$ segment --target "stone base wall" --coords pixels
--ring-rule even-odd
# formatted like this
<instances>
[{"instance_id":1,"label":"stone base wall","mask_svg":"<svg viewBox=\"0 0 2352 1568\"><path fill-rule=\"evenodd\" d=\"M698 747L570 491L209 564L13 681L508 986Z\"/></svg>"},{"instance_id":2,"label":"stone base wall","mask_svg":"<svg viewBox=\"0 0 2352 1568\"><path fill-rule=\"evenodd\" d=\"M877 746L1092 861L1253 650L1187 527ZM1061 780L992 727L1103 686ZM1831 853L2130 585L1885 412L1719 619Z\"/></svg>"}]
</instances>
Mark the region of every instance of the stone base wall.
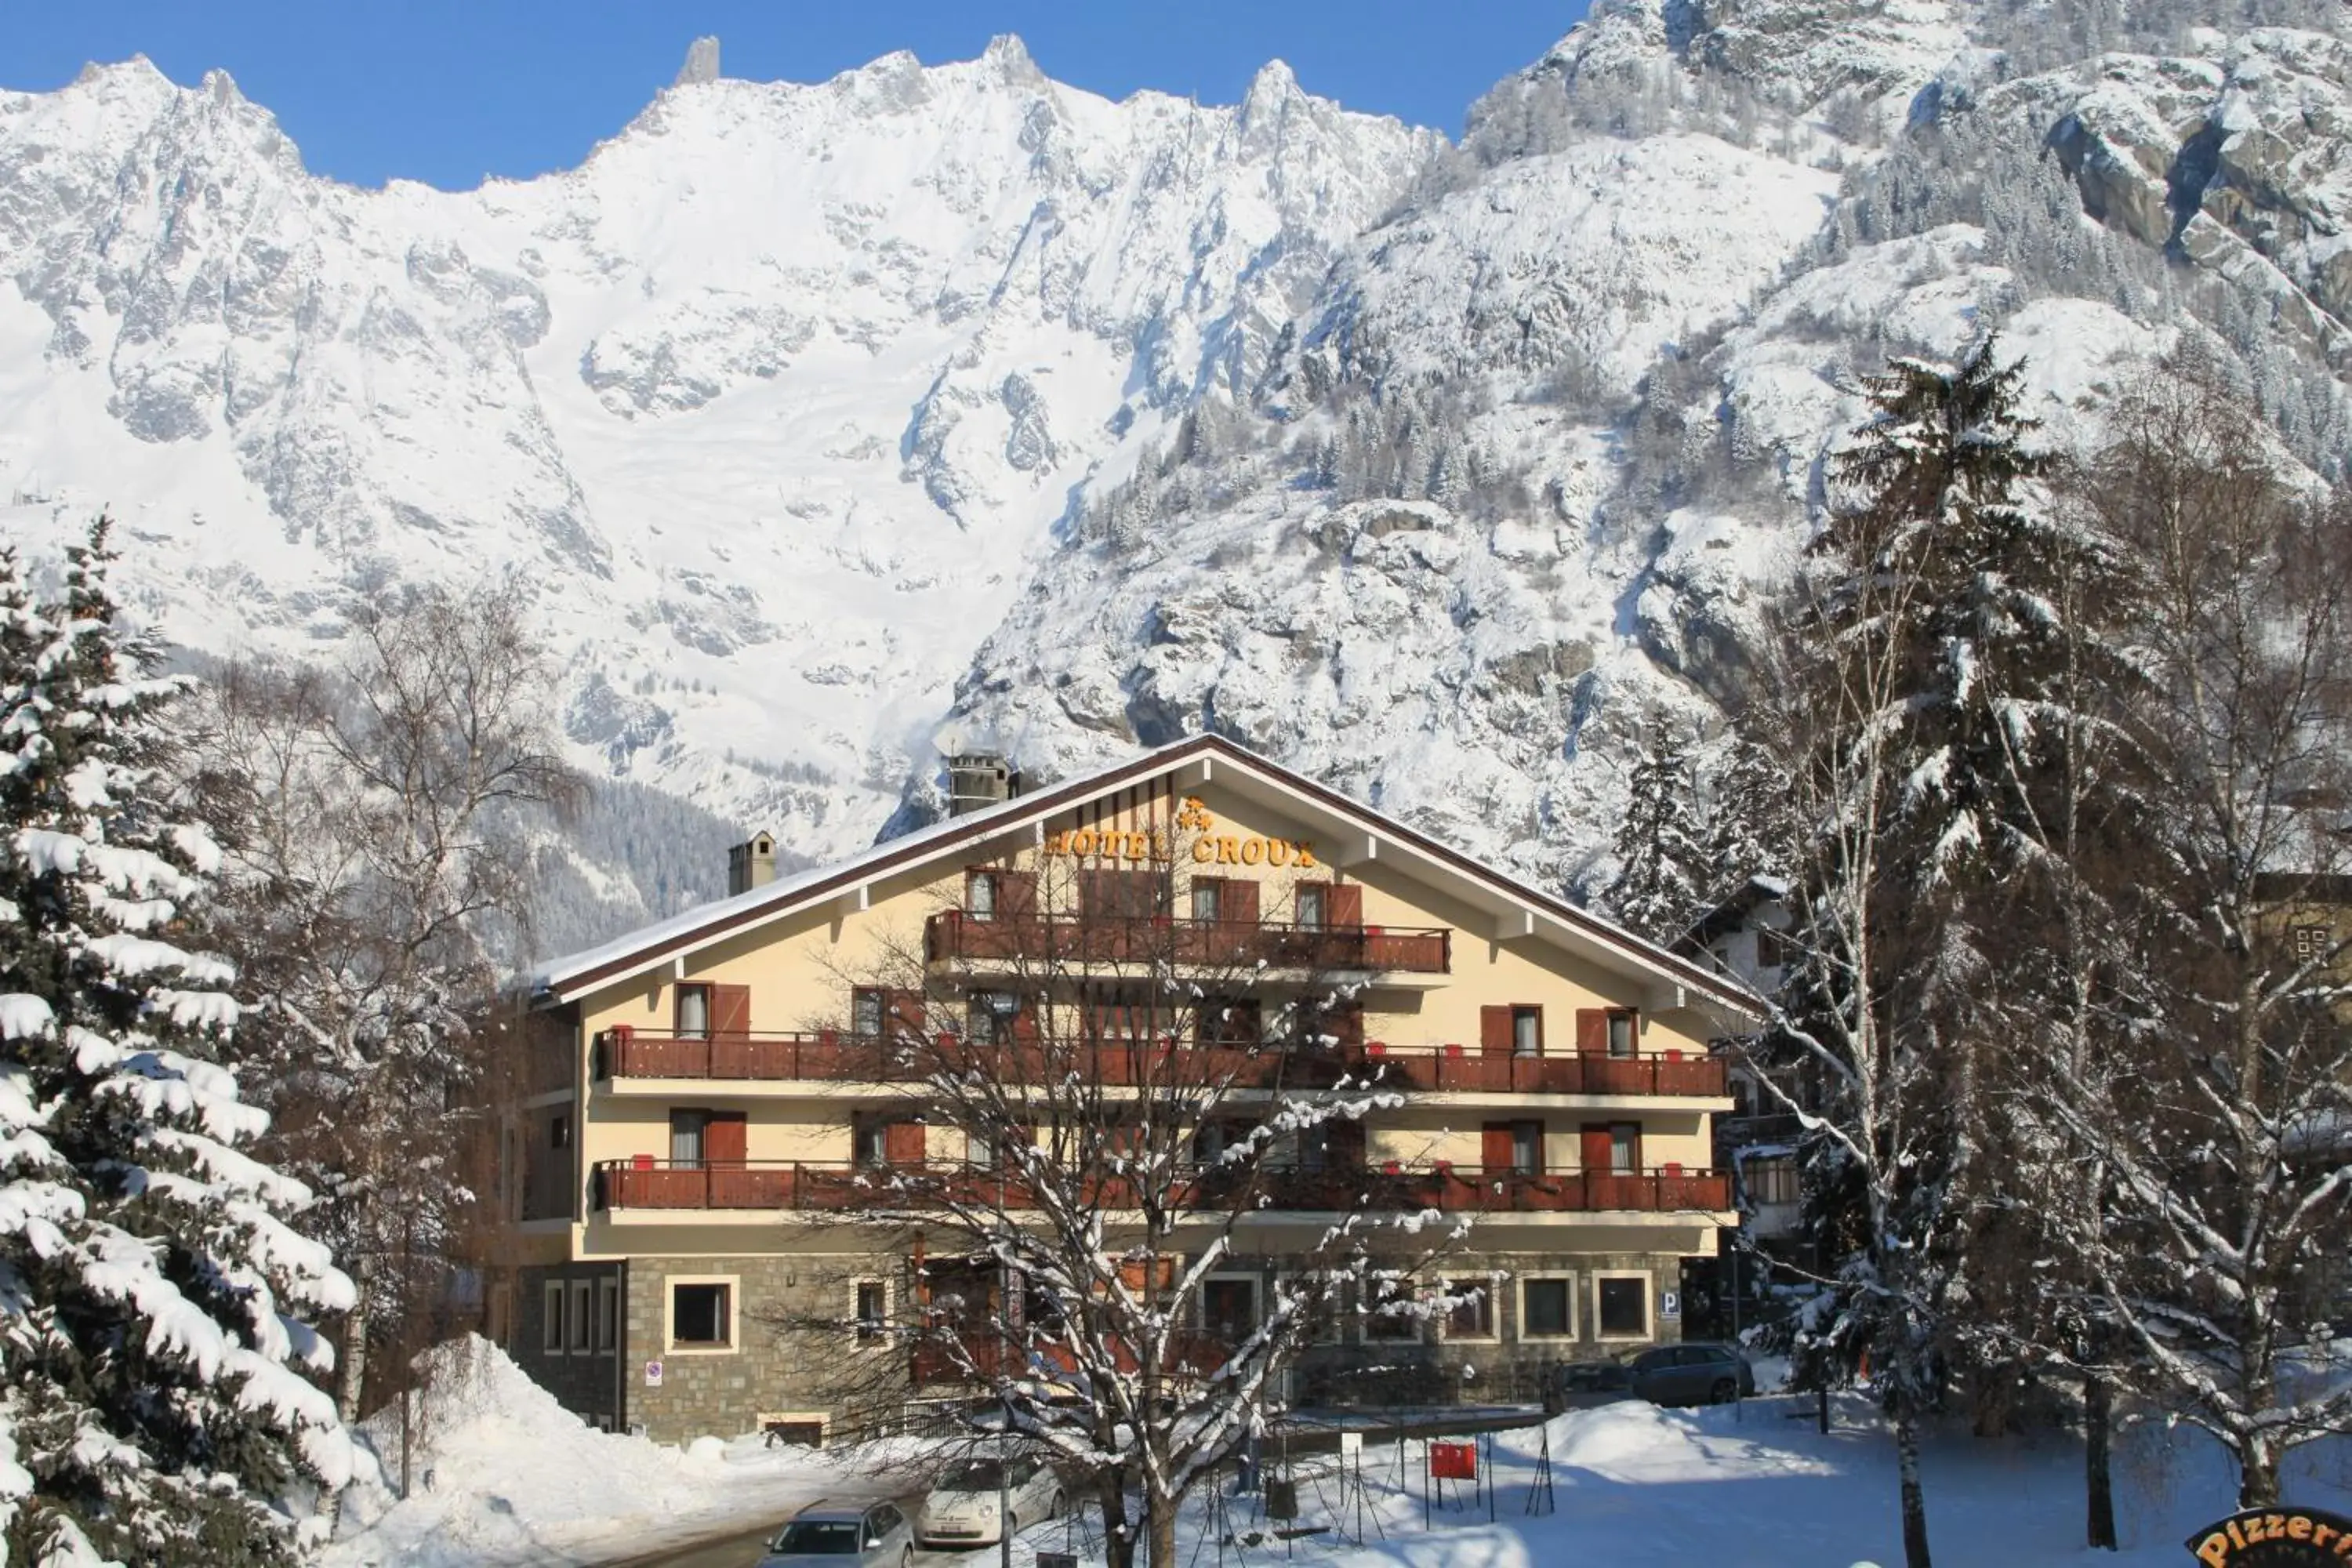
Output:
<instances>
[{"instance_id":1,"label":"stone base wall","mask_svg":"<svg viewBox=\"0 0 2352 1568\"><path fill-rule=\"evenodd\" d=\"M630 1418L657 1442L686 1442L702 1435L738 1436L780 1418L825 1417L827 1440L898 1413L905 1402L904 1358L843 1330L819 1326L853 1319L858 1280L883 1283L891 1312L898 1310L906 1275L904 1259L862 1254L632 1258L625 1298ZM723 1282L730 1288L732 1342L723 1351L682 1347L670 1342L672 1295L680 1282ZM648 1384L645 1363L661 1362L660 1384Z\"/></svg>"},{"instance_id":2,"label":"stone base wall","mask_svg":"<svg viewBox=\"0 0 2352 1568\"><path fill-rule=\"evenodd\" d=\"M827 1442L899 1419L909 1399L906 1352L867 1343L835 1325L855 1317L856 1280L881 1282L893 1315L904 1310L907 1260L886 1254L640 1258L625 1266L624 1342L625 1420L657 1441L683 1444L703 1435L739 1436L772 1420L825 1417ZM1680 1323L1660 1310L1681 1288L1681 1257L1673 1255L1482 1253L1448 1260L1441 1273L1447 1281L1480 1281L1493 1292L1487 1333L1465 1338L1444 1321L1415 1324L1406 1337L1368 1340L1353 1320L1343 1325L1339 1342L1308 1347L1291 1372L1286 1394L1295 1405L1373 1407L1460 1403L1535 1403L1542 1370L1557 1363L1610 1355L1681 1338ZM682 1347L670 1342L670 1296L680 1282L723 1282L731 1293L732 1341L723 1351ZM1572 1302L1572 1334L1536 1338L1523 1321L1522 1280L1535 1277L1567 1278ZM1600 1333L1598 1280L1606 1276L1643 1280L1648 1310L1644 1332L1616 1337ZM1261 1302L1267 1300L1281 1260L1247 1258L1219 1273L1256 1277ZM537 1291L534 1284L524 1290L522 1341L537 1344ZM555 1376L574 1376L611 1363L593 1358L561 1358ZM646 1381L646 1363L660 1362L660 1384Z\"/></svg>"},{"instance_id":3,"label":"stone base wall","mask_svg":"<svg viewBox=\"0 0 2352 1568\"><path fill-rule=\"evenodd\" d=\"M629 1344L625 1331L606 1336L599 1331L596 1316L610 1299L604 1291L604 1282L623 1279L625 1265L572 1263L553 1266L524 1266L516 1270L505 1350L524 1372L584 1420L609 1430L625 1427L627 1417L627 1390L622 1377ZM547 1289L549 1283L561 1284L564 1292L566 1320L559 1349L548 1346ZM579 1296L574 1284L586 1284L590 1314L587 1343L580 1347L569 1319Z\"/></svg>"}]
</instances>

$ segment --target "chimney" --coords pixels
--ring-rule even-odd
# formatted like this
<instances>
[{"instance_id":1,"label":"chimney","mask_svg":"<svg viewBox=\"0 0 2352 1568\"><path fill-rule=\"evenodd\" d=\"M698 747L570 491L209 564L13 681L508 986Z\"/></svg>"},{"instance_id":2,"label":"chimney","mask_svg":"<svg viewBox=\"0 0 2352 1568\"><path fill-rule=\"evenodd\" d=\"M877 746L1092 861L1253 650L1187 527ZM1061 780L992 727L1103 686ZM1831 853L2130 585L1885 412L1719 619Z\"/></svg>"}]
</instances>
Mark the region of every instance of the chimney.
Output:
<instances>
[{"instance_id":1,"label":"chimney","mask_svg":"<svg viewBox=\"0 0 2352 1568\"><path fill-rule=\"evenodd\" d=\"M731 847L729 852L729 892L731 897L773 881L776 876L773 837L764 831L756 834L746 842Z\"/></svg>"},{"instance_id":2,"label":"chimney","mask_svg":"<svg viewBox=\"0 0 2352 1568\"><path fill-rule=\"evenodd\" d=\"M950 816L958 816L1003 802L1020 794L1020 777L1004 757L997 753L974 752L958 753L949 758Z\"/></svg>"}]
</instances>

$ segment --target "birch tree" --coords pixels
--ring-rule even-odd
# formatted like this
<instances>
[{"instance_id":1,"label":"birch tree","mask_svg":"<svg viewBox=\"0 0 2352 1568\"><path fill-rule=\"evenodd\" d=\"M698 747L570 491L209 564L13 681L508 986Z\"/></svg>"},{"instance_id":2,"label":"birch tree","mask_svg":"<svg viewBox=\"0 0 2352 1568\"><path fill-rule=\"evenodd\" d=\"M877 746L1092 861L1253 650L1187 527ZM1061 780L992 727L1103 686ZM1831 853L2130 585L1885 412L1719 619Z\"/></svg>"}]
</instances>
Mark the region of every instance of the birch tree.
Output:
<instances>
[{"instance_id":1,"label":"birch tree","mask_svg":"<svg viewBox=\"0 0 2352 1568\"><path fill-rule=\"evenodd\" d=\"M2242 1506L2274 1505L2284 1452L2352 1418L2352 1383L2341 1363L2342 1241L2352 1220L2352 1029L2347 1023L2344 822L2352 795L2352 516L2341 495L2290 487L2283 457L2210 370L2191 358L2147 381L2117 410L2116 438L2085 491L2143 580L2127 652L2141 675L2126 713L2147 791L2116 910L2137 955L2128 987L2117 988L2114 1045L2062 1059L2042 1100L2105 1189L2074 1237L2111 1314L2169 1406L2226 1444L2239 1461Z\"/></svg>"},{"instance_id":2,"label":"birch tree","mask_svg":"<svg viewBox=\"0 0 2352 1568\"><path fill-rule=\"evenodd\" d=\"M372 1344L446 1284L448 1241L470 1200L457 1161L484 1040L479 1025L499 984L499 935L528 917L530 850L518 807L565 801L577 785L557 757L544 713L549 672L509 590L468 592L416 591L360 615L346 659L330 670L245 664L221 673L206 716L207 789L228 856L227 879L253 1019L248 1047L268 1072L278 1147L321 1192L323 1220L357 1288L345 1331L339 1397L347 1419L362 1412Z\"/></svg>"}]
</instances>

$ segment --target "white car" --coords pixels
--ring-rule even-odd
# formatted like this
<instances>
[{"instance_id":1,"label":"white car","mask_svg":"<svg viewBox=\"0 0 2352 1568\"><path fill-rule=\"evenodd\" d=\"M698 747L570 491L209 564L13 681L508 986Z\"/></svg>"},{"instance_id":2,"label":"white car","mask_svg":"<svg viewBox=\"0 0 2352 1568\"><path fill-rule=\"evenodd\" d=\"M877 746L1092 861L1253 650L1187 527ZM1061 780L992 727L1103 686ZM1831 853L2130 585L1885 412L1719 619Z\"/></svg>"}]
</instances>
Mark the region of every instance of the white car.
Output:
<instances>
[{"instance_id":1,"label":"white car","mask_svg":"<svg viewBox=\"0 0 2352 1568\"><path fill-rule=\"evenodd\" d=\"M1003 1463L994 1458L973 1458L956 1465L935 1484L918 1510L915 1531L918 1542L928 1547L963 1548L993 1543L1028 1524L1060 1516L1066 1499L1055 1472L1034 1458L1017 1457ZM999 1521L1000 1480L1008 1483L1010 1521Z\"/></svg>"}]
</instances>

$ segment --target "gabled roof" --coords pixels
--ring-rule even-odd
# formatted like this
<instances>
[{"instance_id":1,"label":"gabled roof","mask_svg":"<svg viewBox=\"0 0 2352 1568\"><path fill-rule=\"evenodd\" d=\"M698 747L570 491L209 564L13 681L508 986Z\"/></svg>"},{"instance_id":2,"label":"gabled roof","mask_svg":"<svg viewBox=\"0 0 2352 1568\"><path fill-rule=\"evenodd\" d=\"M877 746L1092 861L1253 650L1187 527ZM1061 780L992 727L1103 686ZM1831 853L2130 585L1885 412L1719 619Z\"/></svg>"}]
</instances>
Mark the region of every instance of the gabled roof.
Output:
<instances>
[{"instance_id":1,"label":"gabled roof","mask_svg":"<svg viewBox=\"0 0 2352 1568\"><path fill-rule=\"evenodd\" d=\"M1351 848L1334 858L1342 867L1372 858L1395 863L1494 915L1493 926L1479 936L1543 940L1642 981L1649 1010L1708 1005L1751 1019L1761 1015L1759 1002L1735 980L1665 950L1219 736L1203 734L1154 750L1129 762L954 817L882 844L847 861L807 870L638 929L599 947L545 963L530 975L531 988L541 1004L559 1004L639 973L721 939L862 891L884 877L933 862L959 865L977 849L1105 795L1177 773L1180 789L1209 782L1262 800Z\"/></svg>"}]
</instances>

